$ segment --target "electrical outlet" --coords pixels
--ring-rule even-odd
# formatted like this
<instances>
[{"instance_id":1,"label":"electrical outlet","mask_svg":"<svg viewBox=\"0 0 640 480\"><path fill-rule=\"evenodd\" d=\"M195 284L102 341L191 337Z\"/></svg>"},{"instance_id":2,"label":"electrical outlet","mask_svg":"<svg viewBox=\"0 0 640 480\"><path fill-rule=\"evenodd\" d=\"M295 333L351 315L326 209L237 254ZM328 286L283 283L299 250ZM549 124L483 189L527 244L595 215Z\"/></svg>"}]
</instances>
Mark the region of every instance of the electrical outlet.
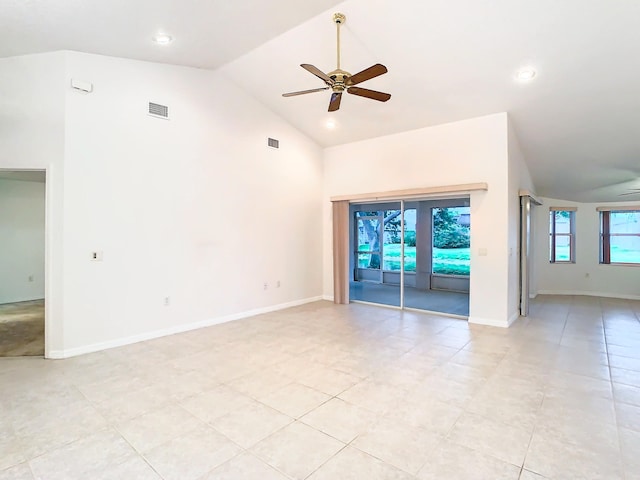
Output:
<instances>
[{"instance_id":1,"label":"electrical outlet","mask_svg":"<svg viewBox=\"0 0 640 480\"><path fill-rule=\"evenodd\" d=\"M28 281L31 282L35 281L34 280L34 276L33 275L29 275L28 277Z\"/></svg>"},{"instance_id":2,"label":"electrical outlet","mask_svg":"<svg viewBox=\"0 0 640 480\"><path fill-rule=\"evenodd\" d=\"M166 296L168 297L164 297L164 306L170 306L170 297Z\"/></svg>"},{"instance_id":3,"label":"electrical outlet","mask_svg":"<svg viewBox=\"0 0 640 480\"><path fill-rule=\"evenodd\" d=\"M91 258L90 256L91 261L103 261L103 252L101 251L95 251L91 252Z\"/></svg>"},{"instance_id":4,"label":"electrical outlet","mask_svg":"<svg viewBox=\"0 0 640 480\"><path fill-rule=\"evenodd\" d=\"M266 290L268 289L268 283L266 282L264 282L263 289Z\"/></svg>"},{"instance_id":5,"label":"electrical outlet","mask_svg":"<svg viewBox=\"0 0 640 480\"><path fill-rule=\"evenodd\" d=\"M277 288L280 288L281 284L280 280L277 280L276 285Z\"/></svg>"}]
</instances>

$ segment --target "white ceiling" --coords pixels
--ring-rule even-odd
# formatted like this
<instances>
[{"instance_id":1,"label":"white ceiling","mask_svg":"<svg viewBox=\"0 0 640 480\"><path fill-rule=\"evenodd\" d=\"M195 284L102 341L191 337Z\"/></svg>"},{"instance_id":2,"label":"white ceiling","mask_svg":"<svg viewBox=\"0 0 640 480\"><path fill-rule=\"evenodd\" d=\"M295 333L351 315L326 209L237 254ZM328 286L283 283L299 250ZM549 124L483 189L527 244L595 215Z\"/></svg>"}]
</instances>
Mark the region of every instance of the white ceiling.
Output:
<instances>
[{"instance_id":1,"label":"white ceiling","mask_svg":"<svg viewBox=\"0 0 640 480\"><path fill-rule=\"evenodd\" d=\"M59 50L71 50L202 68L215 68L247 52L339 2L334 0L117 0L0 0L0 57ZM175 40L170 47L160 47L151 40L158 33L170 34Z\"/></svg>"},{"instance_id":2,"label":"white ceiling","mask_svg":"<svg viewBox=\"0 0 640 480\"><path fill-rule=\"evenodd\" d=\"M507 111L513 121L539 194L576 201L640 200L640 195L617 196L640 184L640 2L632 0L350 0L340 3L329 0L218 0L146 0L98 2L94 0L4 1L0 18L0 56L63 49L68 49L206 68L222 67L222 72L324 147L493 113ZM322 87L322 82L298 66L310 62L326 72L335 68L335 27L330 18L335 10L347 14L347 22L342 31L342 68L355 73L379 61L389 67L389 73L361 85L393 94L389 102L381 103L347 94L338 113L327 114L329 91L284 99L283 92ZM527 63L536 66L539 76L526 86L513 81L514 70ZM161 29L176 37L169 47L155 46L149 39ZM334 130L325 129L324 122L331 117L338 123Z\"/></svg>"}]
</instances>

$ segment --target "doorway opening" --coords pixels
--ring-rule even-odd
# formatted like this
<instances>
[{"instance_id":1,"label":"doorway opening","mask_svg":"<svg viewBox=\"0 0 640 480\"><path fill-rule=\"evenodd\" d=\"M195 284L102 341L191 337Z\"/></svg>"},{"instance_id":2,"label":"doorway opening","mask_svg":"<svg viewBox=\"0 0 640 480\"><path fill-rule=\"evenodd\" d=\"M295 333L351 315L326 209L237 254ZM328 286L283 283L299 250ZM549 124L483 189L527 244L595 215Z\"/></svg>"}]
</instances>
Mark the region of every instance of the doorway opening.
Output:
<instances>
[{"instance_id":1,"label":"doorway opening","mask_svg":"<svg viewBox=\"0 0 640 480\"><path fill-rule=\"evenodd\" d=\"M0 170L0 357L17 356L43 356L45 352L45 256L46 174L44 170Z\"/></svg>"},{"instance_id":2,"label":"doorway opening","mask_svg":"<svg viewBox=\"0 0 640 480\"><path fill-rule=\"evenodd\" d=\"M437 200L433 199L354 204L350 204L350 265L351 275L349 296L352 301L380 304L400 308L417 309L467 318L469 313L470 244L471 225L469 197Z\"/></svg>"}]
</instances>

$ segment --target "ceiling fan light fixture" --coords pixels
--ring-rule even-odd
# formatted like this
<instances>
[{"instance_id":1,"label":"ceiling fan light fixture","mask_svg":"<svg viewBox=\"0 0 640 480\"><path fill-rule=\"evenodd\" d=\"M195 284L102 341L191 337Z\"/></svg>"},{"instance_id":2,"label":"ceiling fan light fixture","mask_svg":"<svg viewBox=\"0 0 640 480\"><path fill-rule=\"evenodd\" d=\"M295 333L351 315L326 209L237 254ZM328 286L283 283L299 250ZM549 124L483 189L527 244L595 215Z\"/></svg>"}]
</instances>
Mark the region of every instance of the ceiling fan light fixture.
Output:
<instances>
[{"instance_id":1,"label":"ceiling fan light fixture","mask_svg":"<svg viewBox=\"0 0 640 480\"><path fill-rule=\"evenodd\" d=\"M173 37L167 34L158 34L151 38L156 44L161 45L168 45L172 43L173 41Z\"/></svg>"},{"instance_id":2,"label":"ceiling fan light fixture","mask_svg":"<svg viewBox=\"0 0 640 480\"><path fill-rule=\"evenodd\" d=\"M515 79L521 82L527 82L532 80L536 77L537 73L536 69L531 66L526 66L519 69L518 70L515 75Z\"/></svg>"}]
</instances>

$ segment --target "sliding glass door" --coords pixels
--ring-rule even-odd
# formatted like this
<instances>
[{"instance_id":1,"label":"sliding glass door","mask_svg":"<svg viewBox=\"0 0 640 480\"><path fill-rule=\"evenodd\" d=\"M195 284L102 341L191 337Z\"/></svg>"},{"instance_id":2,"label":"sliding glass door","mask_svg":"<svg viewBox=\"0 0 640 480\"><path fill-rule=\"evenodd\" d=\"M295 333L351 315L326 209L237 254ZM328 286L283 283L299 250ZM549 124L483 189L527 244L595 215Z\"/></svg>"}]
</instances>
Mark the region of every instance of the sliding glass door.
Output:
<instances>
[{"instance_id":1,"label":"sliding glass door","mask_svg":"<svg viewBox=\"0 0 640 480\"><path fill-rule=\"evenodd\" d=\"M457 199L404 201L400 202L351 205L352 231L352 259L351 264L353 275L350 287L351 300L440 312L468 317L469 301L470 254L470 211L468 198Z\"/></svg>"}]
</instances>

